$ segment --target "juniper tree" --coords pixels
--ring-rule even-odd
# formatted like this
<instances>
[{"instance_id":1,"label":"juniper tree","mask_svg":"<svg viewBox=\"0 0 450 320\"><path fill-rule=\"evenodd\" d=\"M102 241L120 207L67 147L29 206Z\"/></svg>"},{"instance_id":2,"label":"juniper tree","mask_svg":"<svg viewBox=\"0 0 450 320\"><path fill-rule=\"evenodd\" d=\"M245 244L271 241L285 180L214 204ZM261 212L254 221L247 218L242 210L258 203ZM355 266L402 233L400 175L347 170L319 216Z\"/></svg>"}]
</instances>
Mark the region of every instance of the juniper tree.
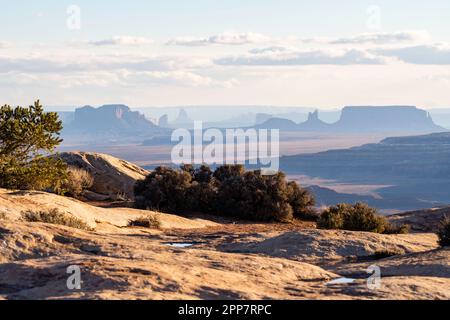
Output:
<instances>
[{"instance_id":1,"label":"juniper tree","mask_svg":"<svg viewBox=\"0 0 450 320\"><path fill-rule=\"evenodd\" d=\"M31 107L13 107L6 105L0 108L0 187L12 189L26 189L43 190L47 189L58 190L61 184L67 177L66 166L63 161L54 156L56 147L63 141L59 136L62 129L62 123L55 112L45 112L38 99Z\"/></svg>"}]
</instances>

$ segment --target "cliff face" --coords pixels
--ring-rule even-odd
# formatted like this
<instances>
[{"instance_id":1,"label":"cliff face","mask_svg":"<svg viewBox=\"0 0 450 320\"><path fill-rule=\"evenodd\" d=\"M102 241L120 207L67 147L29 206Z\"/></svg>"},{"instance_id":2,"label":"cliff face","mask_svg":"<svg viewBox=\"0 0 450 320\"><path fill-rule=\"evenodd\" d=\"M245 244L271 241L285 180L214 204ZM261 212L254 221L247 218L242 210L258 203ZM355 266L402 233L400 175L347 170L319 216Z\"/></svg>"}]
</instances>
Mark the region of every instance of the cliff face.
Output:
<instances>
[{"instance_id":1,"label":"cliff face","mask_svg":"<svg viewBox=\"0 0 450 320\"><path fill-rule=\"evenodd\" d=\"M436 125L433 121L429 113L424 110L419 109L413 106L389 106L383 107L360 106L356 107L344 107L340 120L332 126L337 130L342 131L369 132L399 132L403 131L408 132L428 132L445 131L445 129Z\"/></svg>"}]
</instances>

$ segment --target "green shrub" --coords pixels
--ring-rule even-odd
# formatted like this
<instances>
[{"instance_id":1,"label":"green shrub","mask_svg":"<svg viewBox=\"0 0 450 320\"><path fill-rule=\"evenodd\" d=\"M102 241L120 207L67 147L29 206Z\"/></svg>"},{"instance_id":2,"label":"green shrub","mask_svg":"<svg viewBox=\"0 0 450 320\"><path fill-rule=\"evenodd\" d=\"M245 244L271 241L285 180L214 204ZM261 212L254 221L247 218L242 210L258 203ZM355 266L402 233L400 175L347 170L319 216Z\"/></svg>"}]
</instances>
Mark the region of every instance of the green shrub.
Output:
<instances>
[{"instance_id":1,"label":"green shrub","mask_svg":"<svg viewBox=\"0 0 450 320\"><path fill-rule=\"evenodd\" d=\"M337 204L339 205L329 207L323 211L318 220L317 223L318 228L323 229L344 229L344 224L346 217L345 217L352 209L351 205L345 204Z\"/></svg>"},{"instance_id":2,"label":"green shrub","mask_svg":"<svg viewBox=\"0 0 450 320\"><path fill-rule=\"evenodd\" d=\"M387 220L382 216L378 215L377 210L368 206L367 204L359 203L354 204L356 205L340 204L336 206L333 206L323 211L318 221L318 227L322 229L338 229L354 231L362 231L378 233L383 233L388 225Z\"/></svg>"},{"instance_id":3,"label":"green shrub","mask_svg":"<svg viewBox=\"0 0 450 320\"><path fill-rule=\"evenodd\" d=\"M51 224L61 225L70 227L85 230L93 230L85 222L77 218L67 214L61 212L57 209L51 209L47 211L32 211L30 210L22 213L22 217L29 222L39 222Z\"/></svg>"},{"instance_id":4,"label":"green shrub","mask_svg":"<svg viewBox=\"0 0 450 320\"><path fill-rule=\"evenodd\" d=\"M135 197L135 207L142 209L150 209L160 211L165 210L171 212L175 212L181 210L192 209L191 199L187 197L192 181L192 177L188 172L181 170L176 170L165 167L158 167L148 175L145 179L137 182L134 189Z\"/></svg>"},{"instance_id":5,"label":"green shrub","mask_svg":"<svg viewBox=\"0 0 450 320\"><path fill-rule=\"evenodd\" d=\"M155 215L149 215L147 216L143 216L137 219L129 221L128 226L133 227L152 228L156 229L160 229L161 227L161 221L159 217Z\"/></svg>"},{"instance_id":6,"label":"green shrub","mask_svg":"<svg viewBox=\"0 0 450 320\"><path fill-rule=\"evenodd\" d=\"M293 210L293 215L297 218L302 220L313 221L317 221L319 217L317 213L313 208L315 204L315 200L312 194L308 190L301 188L296 182L292 181L288 183L289 202Z\"/></svg>"},{"instance_id":7,"label":"green shrub","mask_svg":"<svg viewBox=\"0 0 450 320\"><path fill-rule=\"evenodd\" d=\"M438 232L439 242L440 246L445 247L446 247L450 246L450 217L446 216L442 221L440 224L440 227Z\"/></svg>"},{"instance_id":8,"label":"green shrub","mask_svg":"<svg viewBox=\"0 0 450 320\"><path fill-rule=\"evenodd\" d=\"M163 167L159 167L143 180L136 183L135 188L135 207L143 209L148 208L167 212L194 211L219 214L231 217L262 221L290 221L294 217L304 217L313 212L311 207L314 203L314 199L306 190L302 189L294 182L288 183L284 174L280 172L270 176L264 175L259 171L245 171L243 165L227 165L219 167L213 173L209 167L204 165L198 168L189 165L185 165L178 170Z\"/></svg>"}]
</instances>

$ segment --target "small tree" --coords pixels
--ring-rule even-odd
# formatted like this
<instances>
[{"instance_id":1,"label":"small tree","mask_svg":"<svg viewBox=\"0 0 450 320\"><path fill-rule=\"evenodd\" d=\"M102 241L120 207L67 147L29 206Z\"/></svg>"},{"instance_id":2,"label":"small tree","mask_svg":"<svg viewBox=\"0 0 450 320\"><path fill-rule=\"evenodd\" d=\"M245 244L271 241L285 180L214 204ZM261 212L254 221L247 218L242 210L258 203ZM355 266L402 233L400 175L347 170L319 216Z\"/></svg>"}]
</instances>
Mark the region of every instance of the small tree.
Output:
<instances>
[{"instance_id":1,"label":"small tree","mask_svg":"<svg viewBox=\"0 0 450 320\"><path fill-rule=\"evenodd\" d=\"M39 101L36 101L33 106L12 108L9 104L0 108L0 187L12 189L26 189L43 190L45 189L60 190L62 182L66 179L67 176L65 163L56 157L48 157L54 154L54 150L62 141L59 136L62 126L62 122L58 119L58 115L52 112L46 113Z\"/></svg>"}]
</instances>

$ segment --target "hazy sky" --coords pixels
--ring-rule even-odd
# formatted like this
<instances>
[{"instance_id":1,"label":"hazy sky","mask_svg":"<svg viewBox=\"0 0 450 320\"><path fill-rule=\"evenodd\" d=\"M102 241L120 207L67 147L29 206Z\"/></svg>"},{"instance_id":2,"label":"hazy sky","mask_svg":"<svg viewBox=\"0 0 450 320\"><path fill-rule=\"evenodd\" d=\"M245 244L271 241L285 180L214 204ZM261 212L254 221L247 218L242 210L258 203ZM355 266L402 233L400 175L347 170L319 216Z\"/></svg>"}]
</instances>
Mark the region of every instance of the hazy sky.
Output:
<instances>
[{"instance_id":1,"label":"hazy sky","mask_svg":"<svg viewBox=\"0 0 450 320\"><path fill-rule=\"evenodd\" d=\"M29 104L38 97L45 105L73 105L122 103L134 106L189 105L271 105L333 108L348 105L366 105L405 104L423 107L450 107L450 0L410 1L370 1L356 0L330 1L208 0L121 1L3 0L0 15L0 104Z\"/></svg>"}]
</instances>

